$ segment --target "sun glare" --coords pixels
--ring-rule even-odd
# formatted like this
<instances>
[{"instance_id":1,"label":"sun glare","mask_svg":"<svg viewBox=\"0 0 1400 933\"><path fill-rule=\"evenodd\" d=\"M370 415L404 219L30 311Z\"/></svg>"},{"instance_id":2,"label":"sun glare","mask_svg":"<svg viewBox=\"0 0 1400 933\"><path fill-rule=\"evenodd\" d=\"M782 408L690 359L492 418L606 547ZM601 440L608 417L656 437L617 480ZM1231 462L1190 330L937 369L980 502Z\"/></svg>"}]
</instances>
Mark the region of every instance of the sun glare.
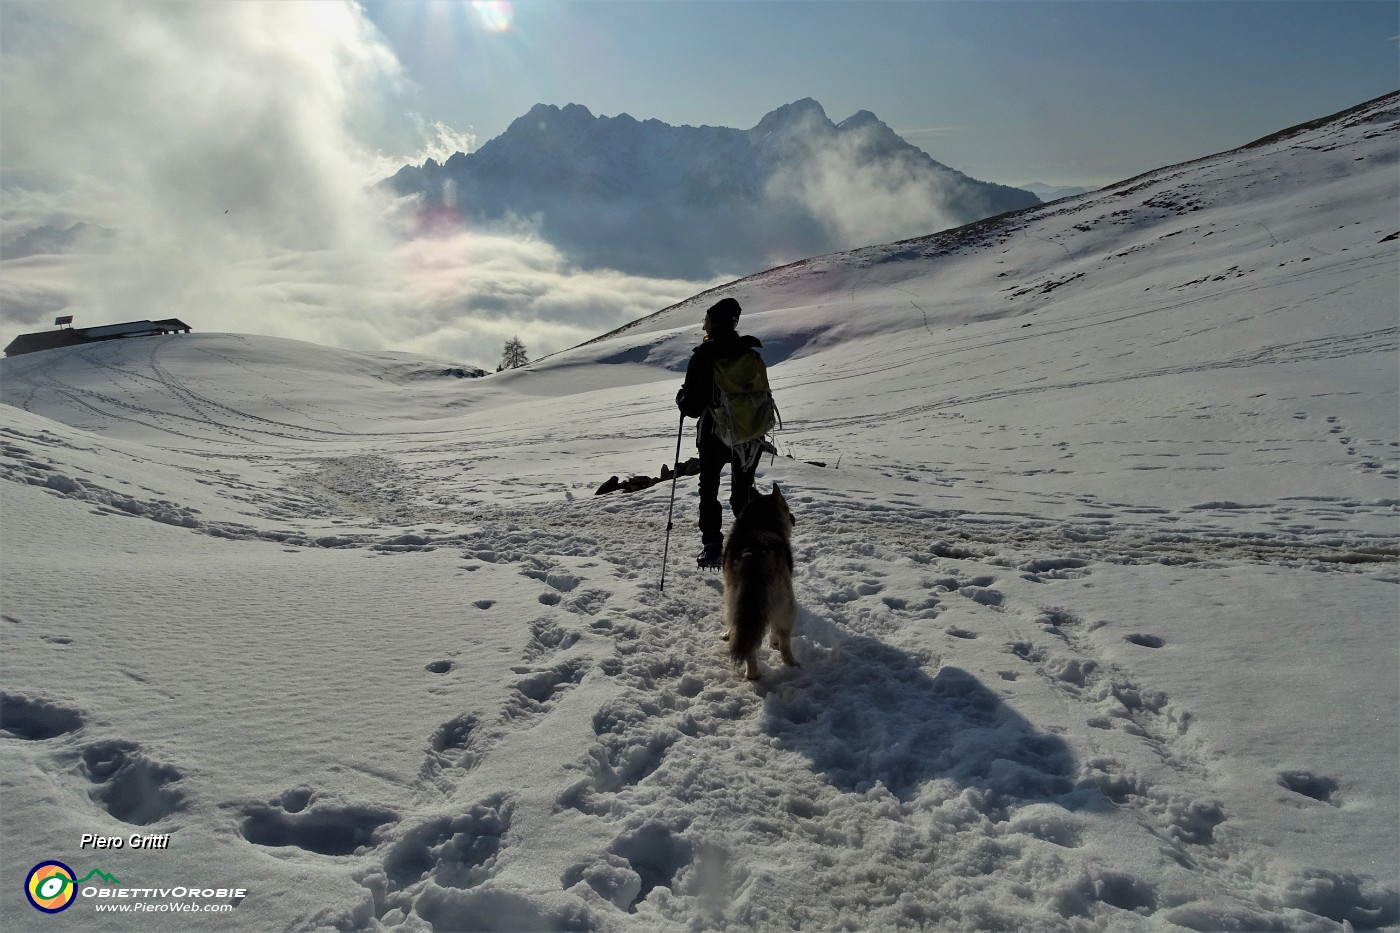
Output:
<instances>
[{"instance_id":1,"label":"sun glare","mask_svg":"<svg viewBox=\"0 0 1400 933\"><path fill-rule=\"evenodd\" d=\"M509 31L513 15L512 6L509 0L473 0L472 7L483 27L489 32L502 33Z\"/></svg>"}]
</instances>

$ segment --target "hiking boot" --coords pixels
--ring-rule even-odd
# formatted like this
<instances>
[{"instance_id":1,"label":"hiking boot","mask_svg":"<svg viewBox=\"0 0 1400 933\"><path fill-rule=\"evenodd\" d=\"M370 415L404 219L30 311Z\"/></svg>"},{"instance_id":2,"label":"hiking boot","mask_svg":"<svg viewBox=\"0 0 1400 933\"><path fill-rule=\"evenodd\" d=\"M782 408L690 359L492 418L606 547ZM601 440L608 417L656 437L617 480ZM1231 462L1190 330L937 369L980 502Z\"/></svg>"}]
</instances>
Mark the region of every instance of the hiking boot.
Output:
<instances>
[{"instance_id":1,"label":"hiking boot","mask_svg":"<svg viewBox=\"0 0 1400 933\"><path fill-rule=\"evenodd\" d=\"M705 546L697 557L697 567L704 569L717 569L721 566L722 558L722 545L716 544L711 544Z\"/></svg>"}]
</instances>

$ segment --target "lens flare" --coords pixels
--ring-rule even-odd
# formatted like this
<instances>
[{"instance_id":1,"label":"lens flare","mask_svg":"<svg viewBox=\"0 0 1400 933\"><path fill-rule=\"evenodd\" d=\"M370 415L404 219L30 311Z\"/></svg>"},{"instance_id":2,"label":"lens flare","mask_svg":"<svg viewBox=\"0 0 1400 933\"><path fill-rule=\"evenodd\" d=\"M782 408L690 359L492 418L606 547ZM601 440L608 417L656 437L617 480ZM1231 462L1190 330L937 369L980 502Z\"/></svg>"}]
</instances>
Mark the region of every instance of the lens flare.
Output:
<instances>
[{"instance_id":1,"label":"lens flare","mask_svg":"<svg viewBox=\"0 0 1400 933\"><path fill-rule=\"evenodd\" d=\"M507 0L474 0L472 7L483 27L489 32L502 33L509 31L513 15L512 4Z\"/></svg>"}]
</instances>

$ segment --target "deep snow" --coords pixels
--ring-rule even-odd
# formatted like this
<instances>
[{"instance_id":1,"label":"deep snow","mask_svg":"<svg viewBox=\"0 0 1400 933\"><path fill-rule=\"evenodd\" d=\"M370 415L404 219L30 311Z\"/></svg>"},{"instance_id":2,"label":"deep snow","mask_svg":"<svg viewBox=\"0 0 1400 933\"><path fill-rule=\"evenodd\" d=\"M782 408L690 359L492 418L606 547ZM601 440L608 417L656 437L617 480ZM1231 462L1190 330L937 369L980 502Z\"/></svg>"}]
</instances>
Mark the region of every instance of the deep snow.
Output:
<instances>
[{"instance_id":1,"label":"deep snow","mask_svg":"<svg viewBox=\"0 0 1400 933\"><path fill-rule=\"evenodd\" d=\"M1333 930L1400 925L1400 763L1397 288L1397 101L1393 97L1285 137L948 234L806 261L743 280L523 370L472 381L442 375L443 363L223 333L136 339L5 359L0 365L4 545L0 737L0 927L7 929L802 930ZM760 481L782 483L798 516L799 670L763 655L764 679L747 685L728 667L719 638L717 578L692 569L695 481L680 481L666 592L657 592L669 486L595 498L609 474L655 473L676 449L674 392L705 306L724 293L742 301L744 329L763 337L786 427ZM95 878L66 913L46 918L21 893L30 868L52 858ZM170 836L164 850L80 848L82 834ZM99 906L227 905L229 913L99 913ZM172 899L174 888L247 889L243 898Z\"/></svg>"}]
</instances>

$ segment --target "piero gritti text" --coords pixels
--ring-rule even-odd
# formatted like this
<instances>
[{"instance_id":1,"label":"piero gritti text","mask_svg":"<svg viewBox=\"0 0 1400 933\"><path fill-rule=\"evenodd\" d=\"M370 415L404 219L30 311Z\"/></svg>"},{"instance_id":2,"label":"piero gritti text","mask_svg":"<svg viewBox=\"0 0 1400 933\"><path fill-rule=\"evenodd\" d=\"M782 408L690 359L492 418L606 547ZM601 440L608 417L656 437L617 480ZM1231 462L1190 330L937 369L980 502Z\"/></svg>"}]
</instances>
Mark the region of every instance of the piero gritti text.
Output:
<instances>
[{"instance_id":1,"label":"piero gritti text","mask_svg":"<svg viewBox=\"0 0 1400 933\"><path fill-rule=\"evenodd\" d=\"M84 833L80 840L80 849L94 849L117 850L123 849L142 850L164 850L169 848L170 834L132 834L126 837L118 836L105 836Z\"/></svg>"}]
</instances>

